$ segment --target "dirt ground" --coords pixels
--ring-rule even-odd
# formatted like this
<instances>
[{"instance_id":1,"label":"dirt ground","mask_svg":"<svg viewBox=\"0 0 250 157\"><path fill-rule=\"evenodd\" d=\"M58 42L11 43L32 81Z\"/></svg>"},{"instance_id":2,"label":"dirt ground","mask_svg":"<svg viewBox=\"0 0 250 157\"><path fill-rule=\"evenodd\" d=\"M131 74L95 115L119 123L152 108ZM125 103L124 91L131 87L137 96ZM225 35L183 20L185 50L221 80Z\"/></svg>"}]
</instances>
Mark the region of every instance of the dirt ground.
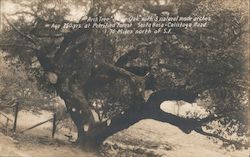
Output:
<instances>
[{"instance_id":1,"label":"dirt ground","mask_svg":"<svg viewBox=\"0 0 250 157\"><path fill-rule=\"evenodd\" d=\"M21 139L15 140L14 140L9 137L0 134L0 140L1 138L0 145L0 157L71 157L69 156L76 157L98 157L95 153L80 149L79 147L69 144L60 142L56 142L53 140L51 140L53 142L49 142L50 140L44 140L41 138L31 140L27 140L27 138L24 142L23 140L19 141Z\"/></svg>"},{"instance_id":2,"label":"dirt ground","mask_svg":"<svg viewBox=\"0 0 250 157\"><path fill-rule=\"evenodd\" d=\"M70 132L68 128L63 128L59 129L56 133L55 138L51 138L52 130L52 123L50 122L44 124L38 127L28 131L22 134L18 133L19 132L28 128L38 123L46 120L52 117L52 113L47 111L43 111L39 113L40 114L27 111L20 111L18 114L17 129L17 134L12 136L13 138L6 136L1 133L0 136L0 157L59 157L98 157L97 153L83 149L69 141L65 135ZM73 139L76 138L76 133L72 132ZM8 116L11 117L11 115Z\"/></svg>"},{"instance_id":3,"label":"dirt ground","mask_svg":"<svg viewBox=\"0 0 250 157\"><path fill-rule=\"evenodd\" d=\"M195 132L188 134L184 133L176 127L168 124L149 119L141 121L127 129L120 132L107 139L104 143L100 153L93 151L84 150L68 141L68 138L64 135L70 132L67 128L63 128L58 131L54 139L51 138L51 131L52 125L51 123L47 123L41 126L26 132L23 134L17 134L14 139L0 133L0 157L8 157L12 156L19 157L71 157L96 157L100 156L105 157L202 157L249 157L249 150L241 150L233 151L229 149L222 148L220 143L215 144L214 142L206 137ZM36 114L26 111L22 111L19 113L18 126L17 130L20 131L42 121L49 119L53 115L49 112L43 110L40 114ZM71 132L73 136L73 141L76 136L75 132Z\"/></svg>"},{"instance_id":4,"label":"dirt ground","mask_svg":"<svg viewBox=\"0 0 250 157\"><path fill-rule=\"evenodd\" d=\"M109 151L104 152L108 152L107 156L119 156L119 154L127 154L123 157L130 156L149 157L153 156L158 157L249 157L249 150L240 150L234 151L228 147L227 149L221 148L221 143L216 144L211 140L206 137L195 132L191 132L189 135L184 133L176 127L169 124L164 123L149 119L147 119L139 122L128 129L118 133L110 138L105 142L107 147Z\"/></svg>"}]
</instances>

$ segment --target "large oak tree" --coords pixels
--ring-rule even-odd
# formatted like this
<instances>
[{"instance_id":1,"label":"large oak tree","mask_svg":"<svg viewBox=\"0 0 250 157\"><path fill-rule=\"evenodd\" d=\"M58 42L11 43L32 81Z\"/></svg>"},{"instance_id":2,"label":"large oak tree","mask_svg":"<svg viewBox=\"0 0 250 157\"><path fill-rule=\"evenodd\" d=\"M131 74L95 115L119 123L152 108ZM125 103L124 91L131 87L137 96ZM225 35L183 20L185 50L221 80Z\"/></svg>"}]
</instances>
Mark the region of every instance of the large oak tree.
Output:
<instances>
[{"instance_id":1,"label":"large oak tree","mask_svg":"<svg viewBox=\"0 0 250 157\"><path fill-rule=\"evenodd\" d=\"M229 127L228 132L245 135L247 131L247 70L246 36L247 32L247 15L243 4L228 2L228 4L240 4L235 7L218 0L193 0L187 1L183 0L173 1L143 0L133 1L111 0L107 1L95 0L82 0L54 1L47 0L31 1L22 0L11 3L20 9L14 13L4 14L5 26L1 34L1 46L10 56L19 58L29 71L33 71L34 76L39 80L41 86L50 90L54 90L65 102L68 111L78 129L78 141L87 144L93 143L98 144L115 133L126 128L143 119L149 118L172 124L178 127L185 133L189 133L193 130L203 134L216 137L230 143L230 141L216 134L209 133L204 131L204 126L213 121L217 121L224 126ZM63 27L65 23L78 24L94 24L88 21L88 17L111 17L111 23L127 23L126 18L139 16L143 17L154 16L162 17L173 16L203 16L212 17L206 28L191 27L186 29L172 28L171 34L148 34L144 35L132 34L110 34L108 29L87 28L67 29ZM159 105L165 100L181 100L192 103L198 99L203 100L210 115L204 118L184 118L162 111ZM80 17L71 18L72 9L77 12ZM93 110L99 115L99 122L94 121ZM132 25L136 26L137 20ZM40 66L32 66L37 63ZM135 26L130 29L137 29Z\"/></svg>"}]
</instances>

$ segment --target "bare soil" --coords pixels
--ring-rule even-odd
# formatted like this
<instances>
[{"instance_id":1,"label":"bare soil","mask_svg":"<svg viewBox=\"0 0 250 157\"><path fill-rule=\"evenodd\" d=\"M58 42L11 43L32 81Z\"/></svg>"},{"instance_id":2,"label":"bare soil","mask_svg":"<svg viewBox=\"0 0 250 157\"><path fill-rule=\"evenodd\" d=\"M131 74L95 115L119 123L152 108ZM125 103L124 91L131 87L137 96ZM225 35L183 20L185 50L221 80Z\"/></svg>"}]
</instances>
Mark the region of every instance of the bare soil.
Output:
<instances>
[{"instance_id":1,"label":"bare soil","mask_svg":"<svg viewBox=\"0 0 250 157\"><path fill-rule=\"evenodd\" d=\"M67 137L63 135L70 133L69 128L62 127L56 134L55 138L51 139L51 130L52 126L51 122L45 124L22 134L18 133L12 138L0 133L0 157L8 157L12 156L19 157L92 157L156 157L218 157L249 157L249 150L236 150L221 148L221 143L216 144L205 136L199 134L195 132L188 134L184 133L176 127L169 124L149 119L141 121L125 130L118 133L107 139L102 146L101 150L97 151L83 149L69 141ZM20 131L42 121L49 119L52 115L52 113L47 111L43 111L39 114L34 114L33 112L21 111L19 114L17 131ZM76 136L76 132L71 131L74 141Z\"/></svg>"}]
</instances>

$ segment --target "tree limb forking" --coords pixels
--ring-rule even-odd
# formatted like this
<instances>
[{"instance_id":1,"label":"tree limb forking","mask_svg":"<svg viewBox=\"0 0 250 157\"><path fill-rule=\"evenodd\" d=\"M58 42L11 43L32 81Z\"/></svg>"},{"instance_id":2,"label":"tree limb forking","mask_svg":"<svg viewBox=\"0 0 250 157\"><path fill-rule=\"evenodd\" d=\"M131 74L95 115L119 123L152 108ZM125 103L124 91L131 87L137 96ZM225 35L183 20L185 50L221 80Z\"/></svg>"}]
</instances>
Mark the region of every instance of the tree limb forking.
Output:
<instances>
[{"instance_id":1,"label":"tree limb forking","mask_svg":"<svg viewBox=\"0 0 250 157\"><path fill-rule=\"evenodd\" d=\"M13 23L4 15L7 22L12 28L12 30L17 32L22 38L26 39L26 43L34 44L30 46L15 44L0 44L0 47L20 47L30 49L37 52L37 57L43 68L49 71L52 68L45 68L50 63L58 67L58 80L62 81L61 84L57 82L55 85L59 94L67 103L67 107L71 109L72 115L77 115L75 119L80 118L81 122L91 120L91 106L87 99L84 83L88 79L92 81L96 77L88 78L95 63L100 71L94 76L107 75L106 79L109 83L120 76L134 86L131 91L137 94L132 93L135 98L144 91L147 78L147 76L139 75L134 71L127 69L132 61L139 58L144 49L150 50L154 48L155 41L136 44L124 54L120 53L118 58L114 64L109 63L98 60L96 62L83 64L91 57L96 58L95 54L88 49L88 42L84 43L79 41L85 40L93 39L97 38L98 42L102 42L98 37L94 37L94 33L90 30L82 29L74 30L70 32L59 34L63 31L60 29L54 37L62 38L60 45L50 57L54 58L47 57L48 53L43 53L43 48L39 51L37 43L32 37L40 41L38 37L45 38L52 38L53 34L38 35L31 33L28 34ZM184 132L189 133L195 131L204 135L214 137L223 140L228 143L230 142L228 139L203 131L201 126L224 117L218 116L210 116L199 119L181 117L165 112L160 109L160 105L163 101L170 100L183 100L192 103L198 96L198 89L203 91L208 83L211 89L211 82L216 86L217 84L211 81L217 81L213 76L203 80L203 82L197 81L195 76L193 81L192 78L194 74L199 77L198 73L206 74L206 66L200 67L195 64L189 63L188 58L196 57L196 53L191 53L187 55L189 50L182 49L177 45L185 43L181 41L174 45L171 39L165 49L169 50L174 49L165 55L170 58L178 61L169 62L165 60L161 64L156 61L158 67L167 69L166 72L172 71L181 73L182 79L184 83L177 83L173 85L167 84L163 87L160 81L155 83L157 87L150 91L153 91L145 105L142 103L141 111L134 111L130 108L122 114L111 117L111 125L108 126L106 121L93 125L88 134L98 140L102 141L107 137L123 129L127 128L142 119L146 118L150 118L176 126ZM163 5L157 0L154 3L150 0L144 0L144 9L154 14L163 16L163 12L169 12L169 15L188 16L194 11L197 5L201 0L191 0L187 2L181 0L181 4L173 3L167 3ZM43 17L37 16L38 13L22 11L12 15L23 14L34 16L35 20L33 26L35 29L40 28L41 21L38 19L44 20ZM86 72L86 77L77 73L82 69L78 67L81 65ZM80 58L80 53L88 53L86 59ZM99 47L93 44L89 47L94 47L97 52ZM64 65L66 62L74 64L74 66L68 65ZM184 65L177 62L180 60L186 63ZM149 62L149 70L144 70L147 72L151 70ZM76 79L71 77L76 73ZM239 37L235 36L235 38L228 38L234 40ZM82 47L76 48L79 44ZM213 71L215 76L217 71ZM82 112L85 117L83 120ZM190 88L186 89L189 84ZM89 14L85 16L91 17ZM161 46L161 50L165 51ZM82 128L82 124L78 127ZM94 9L98 6L93 6ZM160 58L162 56L155 56ZM118 95L123 97L125 95ZM135 107L140 106L136 104ZM162 75L160 73L156 75ZM154 79L159 79L155 77Z\"/></svg>"},{"instance_id":2,"label":"tree limb forking","mask_svg":"<svg viewBox=\"0 0 250 157\"><path fill-rule=\"evenodd\" d=\"M163 122L166 122L175 126L182 130L184 133L188 134L192 131L195 131L199 133L203 134L207 136L212 136L212 133L211 135L207 133L201 132L201 127L204 125L205 121L208 123L213 121L217 119L209 117L206 117L202 119L189 119L181 117L168 113L165 112L159 109L157 110L140 110L140 112L131 110L129 110L122 114L117 115L111 118L111 124L107 126L107 121L100 122L94 124L89 133L90 133L93 138L97 141L102 141L104 140L111 135L116 132L125 129L139 121L143 119L148 119L148 118ZM218 139L225 141L225 139L224 139L219 136L214 136L215 138L218 137ZM235 144L240 144L240 142L235 142ZM229 139L228 141L225 142L229 142Z\"/></svg>"},{"instance_id":3,"label":"tree limb forking","mask_svg":"<svg viewBox=\"0 0 250 157\"><path fill-rule=\"evenodd\" d=\"M198 130L203 126L204 126L208 123L212 122L221 118L223 117L219 117L209 116L204 118L198 119L200 118L186 118L177 116L170 113L165 112L163 111L159 108L160 109L154 109L148 112L146 117L154 119L162 122L166 122L178 127L179 128L184 132L187 133L189 133L194 130L194 131Z\"/></svg>"},{"instance_id":4,"label":"tree limb forking","mask_svg":"<svg viewBox=\"0 0 250 157\"><path fill-rule=\"evenodd\" d=\"M54 56L56 57L54 57L57 61L64 52L65 54L65 51L67 47L70 43L74 43L78 38L79 37L85 33L87 33L87 37L92 31L91 29L86 29L80 28L76 30L75 30L64 35L64 38L60 45L59 49L56 52ZM86 16L87 17L91 17L93 16L95 11L96 11L96 9L94 5L94 3L98 3L93 1L92 5L93 5L88 12ZM88 20L82 20L80 21L82 24L86 22Z\"/></svg>"}]
</instances>

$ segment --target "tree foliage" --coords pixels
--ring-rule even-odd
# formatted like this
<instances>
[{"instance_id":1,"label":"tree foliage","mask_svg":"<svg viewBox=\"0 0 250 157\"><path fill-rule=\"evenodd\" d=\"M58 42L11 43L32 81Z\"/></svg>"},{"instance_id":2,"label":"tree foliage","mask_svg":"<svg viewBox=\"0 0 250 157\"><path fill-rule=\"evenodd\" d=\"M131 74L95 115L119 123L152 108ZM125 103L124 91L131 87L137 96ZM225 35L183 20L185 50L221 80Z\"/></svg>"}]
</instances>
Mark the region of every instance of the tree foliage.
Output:
<instances>
[{"instance_id":1,"label":"tree foliage","mask_svg":"<svg viewBox=\"0 0 250 157\"><path fill-rule=\"evenodd\" d=\"M170 123L177 126L187 133L193 130L204 134L202 127L215 120L228 127L239 135L244 135L247 131L247 104L248 100L247 93L247 64L246 35L248 31L246 9L243 4L229 1L227 4L219 0L165 1L122 1L118 0L114 1L85 0L81 1L68 0L64 2L43 0L37 1L23 1L15 2L22 10L5 16L5 22L6 26L1 34L1 47L13 57L18 56L28 70L33 71L34 76L40 81L40 85L55 91L65 102L69 112L78 129L79 139L101 141L114 133L127 127L144 118L151 118ZM155 16L200 16L204 14L212 19L207 28L198 28L194 27L186 29L174 28L172 33L168 35L163 34L155 35L132 35L110 34L104 29L66 29L62 26L66 23L87 23L87 18L96 16L109 17L117 16L126 17L139 15L145 17L150 15ZM207 118L189 119L183 118L161 111L160 104L166 100L183 100L187 102L194 102L198 99L203 100L210 114ZM79 17L72 18L72 8L81 11ZM93 120L92 110L98 113L100 119L98 123ZM148 100L144 99L146 91L153 91ZM85 123L91 126L87 132L82 129ZM118 18L114 18L112 22L121 23ZM111 118L111 124L107 127L106 122ZM54 23L59 25L56 29L51 27ZM53 74L55 81L50 80Z\"/></svg>"}]
</instances>

